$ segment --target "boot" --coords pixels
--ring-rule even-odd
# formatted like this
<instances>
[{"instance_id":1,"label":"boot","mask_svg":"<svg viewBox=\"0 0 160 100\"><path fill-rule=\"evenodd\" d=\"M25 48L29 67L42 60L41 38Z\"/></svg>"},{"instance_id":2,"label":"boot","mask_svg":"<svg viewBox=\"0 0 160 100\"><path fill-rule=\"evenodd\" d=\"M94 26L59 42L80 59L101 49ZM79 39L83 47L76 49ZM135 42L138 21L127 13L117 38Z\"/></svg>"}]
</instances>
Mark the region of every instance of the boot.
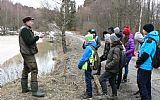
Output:
<instances>
[{"instance_id":1,"label":"boot","mask_svg":"<svg viewBox=\"0 0 160 100\"><path fill-rule=\"evenodd\" d=\"M39 91L38 90L38 82L31 82L32 95L32 96L39 97L44 97L45 95L45 94Z\"/></svg>"},{"instance_id":2,"label":"boot","mask_svg":"<svg viewBox=\"0 0 160 100\"><path fill-rule=\"evenodd\" d=\"M123 75L123 81L126 82L127 82L127 76L125 75Z\"/></svg>"},{"instance_id":3,"label":"boot","mask_svg":"<svg viewBox=\"0 0 160 100\"><path fill-rule=\"evenodd\" d=\"M86 94L82 95L82 99L85 100L92 100L92 96L87 96L89 95Z\"/></svg>"},{"instance_id":4,"label":"boot","mask_svg":"<svg viewBox=\"0 0 160 100\"><path fill-rule=\"evenodd\" d=\"M29 92L28 85L28 79L23 79L22 77L21 81L22 93L26 93Z\"/></svg>"},{"instance_id":5,"label":"boot","mask_svg":"<svg viewBox=\"0 0 160 100\"><path fill-rule=\"evenodd\" d=\"M118 100L118 96L113 94L111 97L112 100Z\"/></svg>"}]
</instances>

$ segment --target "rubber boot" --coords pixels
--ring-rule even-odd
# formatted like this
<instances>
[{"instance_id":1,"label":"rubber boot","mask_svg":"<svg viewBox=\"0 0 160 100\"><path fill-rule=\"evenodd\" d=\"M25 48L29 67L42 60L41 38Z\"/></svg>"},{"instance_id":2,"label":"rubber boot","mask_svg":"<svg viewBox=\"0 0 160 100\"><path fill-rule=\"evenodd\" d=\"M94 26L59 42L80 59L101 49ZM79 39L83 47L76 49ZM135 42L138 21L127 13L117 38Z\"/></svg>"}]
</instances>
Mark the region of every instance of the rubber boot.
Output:
<instances>
[{"instance_id":1,"label":"rubber boot","mask_svg":"<svg viewBox=\"0 0 160 100\"><path fill-rule=\"evenodd\" d=\"M28 79L21 79L21 81L22 93L26 93L29 92L28 85Z\"/></svg>"},{"instance_id":2,"label":"rubber boot","mask_svg":"<svg viewBox=\"0 0 160 100\"><path fill-rule=\"evenodd\" d=\"M32 95L32 96L39 97L44 97L45 95L45 94L39 91L38 90L38 82L31 82Z\"/></svg>"}]
</instances>

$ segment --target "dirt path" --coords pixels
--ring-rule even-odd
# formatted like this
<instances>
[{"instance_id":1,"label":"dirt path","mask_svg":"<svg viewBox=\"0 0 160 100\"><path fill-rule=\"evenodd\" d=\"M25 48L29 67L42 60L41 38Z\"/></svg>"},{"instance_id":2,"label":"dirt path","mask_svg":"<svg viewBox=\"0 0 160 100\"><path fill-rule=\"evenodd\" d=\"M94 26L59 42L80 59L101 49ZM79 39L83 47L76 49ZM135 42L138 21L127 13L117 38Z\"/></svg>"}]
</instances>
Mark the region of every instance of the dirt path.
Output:
<instances>
[{"instance_id":1,"label":"dirt path","mask_svg":"<svg viewBox=\"0 0 160 100\"><path fill-rule=\"evenodd\" d=\"M78 60L81 56L83 52L82 47L82 41L79 37L81 36L79 36L71 34L69 35L67 35L67 43L69 50L66 55L63 54L61 49L57 48L59 57L58 55L57 59L56 57L57 63L55 67L55 70L49 74L43 77L38 78L39 82L39 88L46 93L46 96L43 98L39 98L33 97L32 98L31 93L21 94L20 80L13 82L7 84L0 89L1 99L2 100L81 100L81 96L84 92L85 88L84 80L84 76L83 71L80 71L77 67ZM137 86L136 85L136 70L133 66L135 62L135 59L132 59L131 64L130 62L129 82L125 83L122 83L122 84L119 91L118 89L119 100L141 100L138 98L136 98L136 96L131 95L138 90ZM152 87L155 89L153 93L154 98L152 99L155 100L160 100L158 99L159 95L159 92L156 92L160 90L160 88L158 87ZM67 63L66 69L67 69L66 73L64 73L65 65L65 63ZM99 51L101 56L102 53L103 47L103 46L102 47ZM98 99L94 96L93 100L97 100ZM110 87L109 86L109 91L111 91ZM67 62L65 62L64 62L66 58Z\"/></svg>"}]
</instances>

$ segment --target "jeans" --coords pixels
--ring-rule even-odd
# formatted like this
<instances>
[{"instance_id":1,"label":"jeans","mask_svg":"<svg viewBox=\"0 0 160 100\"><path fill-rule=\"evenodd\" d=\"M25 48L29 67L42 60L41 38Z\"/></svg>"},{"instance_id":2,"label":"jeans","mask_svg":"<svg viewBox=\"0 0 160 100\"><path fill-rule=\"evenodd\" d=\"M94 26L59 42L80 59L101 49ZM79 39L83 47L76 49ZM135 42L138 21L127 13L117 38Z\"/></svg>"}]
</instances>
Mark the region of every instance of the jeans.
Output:
<instances>
[{"instance_id":1,"label":"jeans","mask_svg":"<svg viewBox=\"0 0 160 100\"><path fill-rule=\"evenodd\" d=\"M146 70L139 68L137 72L137 79L138 87L140 92L141 100L151 100L151 71Z\"/></svg>"},{"instance_id":2,"label":"jeans","mask_svg":"<svg viewBox=\"0 0 160 100\"><path fill-rule=\"evenodd\" d=\"M127 58L129 57L127 57L126 65L124 66L125 70L123 77L124 75L127 80L128 70L128 66L130 61L132 57Z\"/></svg>"},{"instance_id":3,"label":"jeans","mask_svg":"<svg viewBox=\"0 0 160 100\"><path fill-rule=\"evenodd\" d=\"M85 70L85 76L86 90L87 96L92 96L92 73L91 75L92 71L90 70Z\"/></svg>"},{"instance_id":4,"label":"jeans","mask_svg":"<svg viewBox=\"0 0 160 100\"><path fill-rule=\"evenodd\" d=\"M112 90L112 94L116 96L117 96L117 89L115 81L116 80L116 76L117 74L116 73L108 72L105 71L100 77L100 79L99 79L102 90L103 94L107 94L107 87L106 82L109 78L109 82L111 86Z\"/></svg>"}]
</instances>

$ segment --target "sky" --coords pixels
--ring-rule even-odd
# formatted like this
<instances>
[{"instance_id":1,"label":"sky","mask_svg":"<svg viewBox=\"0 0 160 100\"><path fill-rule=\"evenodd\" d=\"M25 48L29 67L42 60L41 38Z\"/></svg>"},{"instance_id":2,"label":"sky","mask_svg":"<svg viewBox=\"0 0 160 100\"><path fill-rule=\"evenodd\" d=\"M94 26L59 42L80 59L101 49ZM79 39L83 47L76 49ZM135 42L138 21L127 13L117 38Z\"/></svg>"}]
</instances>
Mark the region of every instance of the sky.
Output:
<instances>
[{"instance_id":1,"label":"sky","mask_svg":"<svg viewBox=\"0 0 160 100\"><path fill-rule=\"evenodd\" d=\"M13 1L15 4L17 2L23 4L21 5L26 5L27 6L36 8L41 7L41 1L44 1L42 0L10 0ZM85 0L75 0L76 2L76 7L78 7L78 5L83 5L84 1ZM60 1L58 0L47 0L52 3L54 1Z\"/></svg>"}]
</instances>

